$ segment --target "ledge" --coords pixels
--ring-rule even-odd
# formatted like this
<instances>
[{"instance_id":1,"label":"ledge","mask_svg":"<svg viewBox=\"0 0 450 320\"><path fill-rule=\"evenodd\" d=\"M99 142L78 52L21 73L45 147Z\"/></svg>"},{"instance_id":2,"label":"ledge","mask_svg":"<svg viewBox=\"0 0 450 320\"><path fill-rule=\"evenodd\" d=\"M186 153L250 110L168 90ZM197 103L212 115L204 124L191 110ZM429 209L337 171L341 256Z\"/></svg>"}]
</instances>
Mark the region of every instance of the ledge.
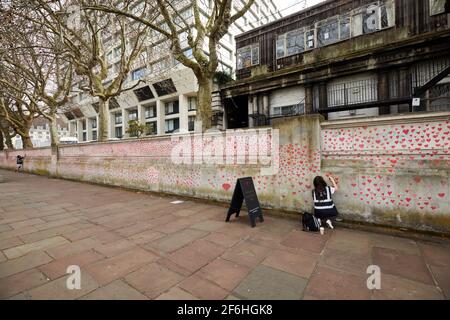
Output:
<instances>
[{"instance_id":1,"label":"ledge","mask_svg":"<svg viewBox=\"0 0 450 320\"><path fill-rule=\"evenodd\" d=\"M350 119L336 120L330 120L321 122L321 127L324 129L343 128L347 128L363 126L372 126L379 125L396 124L419 123L423 122L424 120L428 121L450 120L450 111L445 111L443 112L420 112L404 114L392 115L385 115L370 117L362 117Z\"/></svg>"}]
</instances>

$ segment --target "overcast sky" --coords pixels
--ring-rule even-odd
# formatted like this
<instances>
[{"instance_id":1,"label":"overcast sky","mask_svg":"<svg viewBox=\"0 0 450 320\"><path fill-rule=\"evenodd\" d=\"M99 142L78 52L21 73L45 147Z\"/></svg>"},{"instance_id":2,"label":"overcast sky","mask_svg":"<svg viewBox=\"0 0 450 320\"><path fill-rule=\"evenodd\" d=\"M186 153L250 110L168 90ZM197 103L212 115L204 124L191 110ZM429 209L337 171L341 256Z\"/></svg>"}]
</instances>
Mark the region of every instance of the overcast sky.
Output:
<instances>
[{"instance_id":1,"label":"overcast sky","mask_svg":"<svg viewBox=\"0 0 450 320\"><path fill-rule=\"evenodd\" d=\"M311 6L323 1L325 0L274 0L275 5L276 5L281 12L282 16L285 16L301 10L304 8L305 3L306 1L306 6Z\"/></svg>"}]
</instances>

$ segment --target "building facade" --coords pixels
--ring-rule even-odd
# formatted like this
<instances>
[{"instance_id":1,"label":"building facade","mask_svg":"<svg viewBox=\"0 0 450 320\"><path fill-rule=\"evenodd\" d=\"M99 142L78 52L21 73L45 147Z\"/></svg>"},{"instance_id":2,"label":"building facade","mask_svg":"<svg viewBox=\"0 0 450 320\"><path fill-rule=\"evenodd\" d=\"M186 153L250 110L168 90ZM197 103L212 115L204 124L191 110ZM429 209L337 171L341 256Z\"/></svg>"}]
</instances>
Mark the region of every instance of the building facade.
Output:
<instances>
[{"instance_id":1,"label":"building facade","mask_svg":"<svg viewBox=\"0 0 450 320\"><path fill-rule=\"evenodd\" d=\"M34 119L29 131L30 137L34 148L47 147L51 145L50 128L50 123L46 120L42 118ZM59 139L60 138L69 136L69 131L68 124L61 119L57 119L57 127ZM23 147L21 136L17 135L11 139L15 149L22 149Z\"/></svg>"},{"instance_id":2,"label":"building facade","mask_svg":"<svg viewBox=\"0 0 450 320\"><path fill-rule=\"evenodd\" d=\"M170 52L168 42L163 39L159 41L151 41L152 45L142 53L143 58L137 59L133 65L133 69L126 81L125 87L134 89L126 91L116 98L112 98L109 103L109 138L114 139L128 138L127 129L129 120L137 120L148 127L145 135L162 135L177 132L186 132L193 131L196 112L196 95L198 88L196 78L192 71L175 61ZM236 61L234 37L238 34L282 17L272 0L257 0L247 13L233 24L228 33L220 40L219 55L219 70L233 75ZM79 92L71 97L71 110L65 113L69 123L70 136L76 136L80 142L97 140L98 104L96 99L83 92ZM107 83L112 80L120 62L120 43L114 39L104 39L107 44L106 54L109 64L109 77L104 81ZM176 4L182 17L193 25L193 10L191 1L181 1ZM193 55L187 44L187 32L183 31L179 35L182 46L186 48L185 55L189 57ZM208 7L207 2L199 1L202 19L206 23ZM247 1L234 1L233 11L239 10ZM136 14L141 8L139 3L132 9ZM203 51L208 54L207 43Z\"/></svg>"},{"instance_id":3,"label":"building facade","mask_svg":"<svg viewBox=\"0 0 450 320\"><path fill-rule=\"evenodd\" d=\"M427 111L450 111L450 1L424 0L342 0L334 1L330 0L242 34L236 37L237 59L237 81L221 87L220 92L224 128L250 127L269 124L275 118L311 113L322 113L328 120Z\"/></svg>"}]
</instances>

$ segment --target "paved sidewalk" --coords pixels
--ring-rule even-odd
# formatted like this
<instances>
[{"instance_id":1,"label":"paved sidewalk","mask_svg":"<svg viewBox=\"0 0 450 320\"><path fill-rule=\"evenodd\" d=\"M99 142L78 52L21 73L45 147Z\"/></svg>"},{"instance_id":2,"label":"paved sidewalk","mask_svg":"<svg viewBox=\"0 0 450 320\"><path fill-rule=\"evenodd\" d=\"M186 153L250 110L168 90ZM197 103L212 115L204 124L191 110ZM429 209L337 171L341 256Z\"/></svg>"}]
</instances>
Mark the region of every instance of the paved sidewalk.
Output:
<instances>
[{"instance_id":1,"label":"paved sidewalk","mask_svg":"<svg viewBox=\"0 0 450 320\"><path fill-rule=\"evenodd\" d=\"M226 208L192 201L172 205L173 197L163 197L99 186L0 170L3 180L0 184L0 299L450 299L450 241L418 241L391 236L345 229L327 230L325 235L302 232L298 222L266 216L264 222L253 229L249 227L246 213L225 224ZM81 290L66 289L67 269L69 265L81 266ZM374 264L381 268L381 290L368 290L366 284L368 266Z\"/></svg>"}]
</instances>

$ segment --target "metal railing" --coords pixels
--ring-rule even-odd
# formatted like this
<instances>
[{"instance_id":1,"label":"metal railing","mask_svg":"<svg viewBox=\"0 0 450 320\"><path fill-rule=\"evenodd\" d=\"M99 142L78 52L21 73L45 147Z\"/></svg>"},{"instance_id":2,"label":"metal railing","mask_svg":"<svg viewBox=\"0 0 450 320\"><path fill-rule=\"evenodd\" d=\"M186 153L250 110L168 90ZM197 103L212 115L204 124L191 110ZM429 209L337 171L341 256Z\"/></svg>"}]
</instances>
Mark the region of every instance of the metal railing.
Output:
<instances>
[{"instance_id":1,"label":"metal railing","mask_svg":"<svg viewBox=\"0 0 450 320\"><path fill-rule=\"evenodd\" d=\"M377 90L378 86L378 82L375 78L373 79L369 79L329 85L327 91L328 107L333 107L345 105L350 105L368 102L376 101L378 97Z\"/></svg>"}]
</instances>

